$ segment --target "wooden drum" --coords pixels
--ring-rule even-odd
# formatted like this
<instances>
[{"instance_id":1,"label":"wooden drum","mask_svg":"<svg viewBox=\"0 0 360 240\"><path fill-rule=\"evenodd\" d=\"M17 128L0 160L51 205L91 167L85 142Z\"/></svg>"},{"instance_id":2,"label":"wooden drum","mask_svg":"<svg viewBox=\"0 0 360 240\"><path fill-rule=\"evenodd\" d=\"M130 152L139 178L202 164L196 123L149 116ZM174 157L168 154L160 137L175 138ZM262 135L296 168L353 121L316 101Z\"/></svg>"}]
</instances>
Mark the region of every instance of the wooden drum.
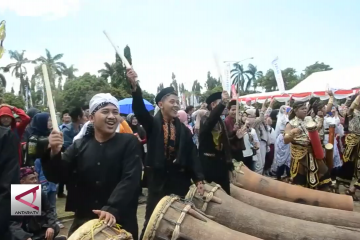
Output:
<instances>
[{"instance_id":1,"label":"wooden drum","mask_svg":"<svg viewBox=\"0 0 360 240\"><path fill-rule=\"evenodd\" d=\"M217 240L221 239L242 240L253 240L259 239L230 229L213 221L206 217L206 215L195 209L192 203L188 201L182 201L178 196L165 196L157 205L150 219L144 234L143 240Z\"/></svg>"},{"instance_id":2,"label":"wooden drum","mask_svg":"<svg viewBox=\"0 0 360 240\"><path fill-rule=\"evenodd\" d=\"M68 239L69 240L133 240L133 239L132 235L123 229L121 229L119 225L114 226L116 227L111 227L107 226L104 222L97 219L94 219L89 221L84 224L73 233Z\"/></svg>"}]
</instances>

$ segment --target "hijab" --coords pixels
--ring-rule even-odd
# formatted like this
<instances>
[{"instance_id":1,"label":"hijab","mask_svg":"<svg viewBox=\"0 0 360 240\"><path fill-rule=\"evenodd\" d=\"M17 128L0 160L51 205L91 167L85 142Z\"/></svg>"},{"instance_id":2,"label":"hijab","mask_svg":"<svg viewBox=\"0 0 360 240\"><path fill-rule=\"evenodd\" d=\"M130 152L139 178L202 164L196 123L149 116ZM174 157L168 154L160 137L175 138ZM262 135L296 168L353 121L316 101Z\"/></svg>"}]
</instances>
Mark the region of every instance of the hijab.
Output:
<instances>
[{"instance_id":1,"label":"hijab","mask_svg":"<svg viewBox=\"0 0 360 240\"><path fill-rule=\"evenodd\" d=\"M192 134L193 132L193 131L191 127L189 126L188 122L188 118L187 113L183 110L179 110L178 113L178 117L181 123L182 123L186 126L188 127L191 132Z\"/></svg>"},{"instance_id":2,"label":"hijab","mask_svg":"<svg viewBox=\"0 0 360 240\"><path fill-rule=\"evenodd\" d=\"M288 106L284 105L282 106L281 106L277 115L275 131L275 135L276 137L280 134L281 130L284 130L286 125L284 127L284 123L286 124L288 121L288 117L286 113Z\"/></svg>"},{"instance_id":3,"label":"hijab","mask_svg":"<svg viewBox=\"0 0 360 240\"><path fill-rule=\"evenodd\" d=\"M44 137L49 135L50 133L50 129L48 129L48 121L50 117L49 113L45 112L41 113L39 113L34 116L32 120L30 128L31 132L31 135L40 136Z\"/></svg>"}]
</instances>

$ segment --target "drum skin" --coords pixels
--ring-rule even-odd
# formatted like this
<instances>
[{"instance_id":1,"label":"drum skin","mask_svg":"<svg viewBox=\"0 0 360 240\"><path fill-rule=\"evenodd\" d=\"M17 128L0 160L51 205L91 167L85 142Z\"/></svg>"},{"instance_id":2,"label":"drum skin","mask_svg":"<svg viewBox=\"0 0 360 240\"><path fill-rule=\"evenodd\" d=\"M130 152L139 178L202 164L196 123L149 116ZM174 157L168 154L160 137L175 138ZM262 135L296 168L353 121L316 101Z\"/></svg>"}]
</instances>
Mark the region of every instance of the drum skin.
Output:
<instances>
[{"instance_id":1,"label":"drum skin","mask_svg":"<svg viewBox=\"0 0 360 240\"><path fill-rule=\"evenodd\" d=\"M322 207L331 208L349 211L353 211L354 206L352 197L347 195L343 195L327 192L315 190L278 181L265 177L250 170L241 162L235 169L231 175L231 181L235 186L243 188L247 190L271 197L286 201Z\"/></svg>"},{"instance_id":2,"label":"drum skin","mask_svg":"<svg viewBox=\"0 0 360 240\"><path fill-rule=\"evenodd\" d=\"M221 189L220 185L212 184L204 184L205 190L204 196L200 196L193 185L185 198L194 203L196 208L202 210L206 214L214 218L213 220L234 230L264 239L269 240L326 240L350 240L359 239L360 230L341 227L297 219L270 213L237 200L231 196L227 195L225 191Z\"/></svg>"},{"instance_id":3,"label":"drum skin","mask_svg":"<svg viewBox=\"0 0 360 240\"><path fill-rule=\"evenodd\" d=\"M177 196L166 196L158 203L150 219L144 234L143 240L170 240L174 239L181 240L218 240L222 239L231 240L255 240L260 239L230 229L211 220L201 213L193 209L193 204L182 201ZM175 228L175 223L180 222L178 232ZM172 235L177 233L177 237ZM191 207L187 207L188 204ZM183 217L181 215L183 211Z\"/></svg>"},{"instance_id":4,"label":"drum skin","mask_svg":"<svg viewBox=\"0 0 360 240\"><path fill-rule=\"evenodd\" d=\"M77 229L68 239L69 240L106 240L111 238L109 237L113 237L110 239L123 240L133 240L132 235L124 230L116 227L111 227L107 226L104 222L97 219L94 219L87 222ZM93 232L94 238L92 235Z\"/></svg>"},{"instance_id":5,"label":"drum skin","mask_svg":"<svg viewBox=\"0 0 360 240\"><path fill-rule=\"evenodd\" d=\"M295 203L281 200L263 195L243 189L231 184L231 196L240 201L250 205L257 208L276 214L308 221L321 223L354 228L360 229L360 213L348 211L313 206Z\"/></svg>"}]
</instances>

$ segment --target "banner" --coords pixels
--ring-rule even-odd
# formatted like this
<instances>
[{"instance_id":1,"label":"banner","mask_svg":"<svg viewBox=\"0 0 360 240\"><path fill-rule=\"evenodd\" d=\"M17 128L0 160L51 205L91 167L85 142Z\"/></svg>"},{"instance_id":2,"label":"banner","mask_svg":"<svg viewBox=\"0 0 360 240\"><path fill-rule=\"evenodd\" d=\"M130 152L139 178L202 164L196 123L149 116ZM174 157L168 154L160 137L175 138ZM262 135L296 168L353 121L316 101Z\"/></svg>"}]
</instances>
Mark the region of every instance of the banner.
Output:
<instances>
[{"instance_id":1,"label":"banner","mask_svg":"<svg viewBox=\"0 0 360 240\"><path fill-rule=\"evenodd\" d=\"M229 93L230 93L231 87L230 70L230 63L227 63L224 69L224 79L222 79L222 84L223 90L228 92Z\"/></svg>"},{"instance_id":2,"label":"banner","mask_svg":"<svg viewBox=\"0 0 360 240\"><path fill-rule=\"evenodd\" d=\"M279 65L278 57L276 57L272 62L273 69L277 83L278 88L281 94L285 93L284 81L283 80L281 69Z\"/></svg>"},{"instance_id":3,"label":"banner","mask_svg":"<svg viewBox=\"0 0 360 240\"><path fill-rule=\"evenodd\" d=\"M231 87L232 99L237 99L238 97L236 92L236 88L234 84L232 84Z\"/></svg>"}]
</instances>

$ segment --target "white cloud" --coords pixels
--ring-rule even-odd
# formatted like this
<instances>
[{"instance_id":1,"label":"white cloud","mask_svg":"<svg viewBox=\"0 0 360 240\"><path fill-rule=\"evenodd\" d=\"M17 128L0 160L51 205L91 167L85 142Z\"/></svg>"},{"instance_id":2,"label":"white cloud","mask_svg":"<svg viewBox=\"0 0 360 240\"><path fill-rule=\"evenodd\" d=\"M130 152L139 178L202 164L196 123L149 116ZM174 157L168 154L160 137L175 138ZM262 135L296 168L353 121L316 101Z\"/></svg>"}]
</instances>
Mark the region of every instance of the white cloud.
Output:
<instances>
[{"instance_id":1,"label":"white cloud","mask_svg":"<svg viewBox=\"0 0 360 240\"><path fill-rule=\"evenodd\" d=\"M80 0L10 0L8 1L3 1L0 5L0 13L3 13L5 11L11 11L15 12L18 16L43 17L47 17L52 19L55 18L59 18L67 16L70 12L76 12L79 8Z\"/></svg>"}]
</instances>

